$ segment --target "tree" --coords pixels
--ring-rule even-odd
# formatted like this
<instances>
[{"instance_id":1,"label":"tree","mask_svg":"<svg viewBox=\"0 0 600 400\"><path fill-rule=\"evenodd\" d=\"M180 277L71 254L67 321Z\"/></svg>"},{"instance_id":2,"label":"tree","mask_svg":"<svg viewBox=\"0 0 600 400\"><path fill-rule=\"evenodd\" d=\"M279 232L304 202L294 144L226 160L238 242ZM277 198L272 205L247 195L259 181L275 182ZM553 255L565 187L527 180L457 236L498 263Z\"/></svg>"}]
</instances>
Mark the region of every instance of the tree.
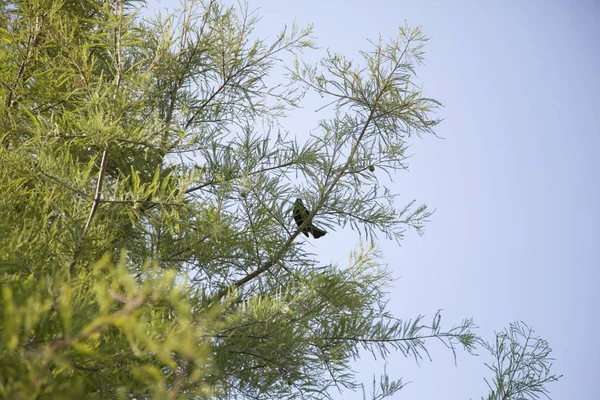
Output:
<instances>
[{"instance_id":1,"label":"tree","mask_svg":"<svg viewBox=\"0 0 600 400\"><path fill-rule=\"evenodd\" d=\"M358 67L339 54L330 54L317 66L304 65L297 56L313 47L309 28L286 27L272 43L254 38L255 14L214 1L187 1L179 12L147 22L139 17L134 0L99 1L20 0L0 2L0 268L1 277L0 396L7 398L175 398L179 397L260 398L328 397L328 389L360 387L348 366L361 350L385 356L393 349L417 359L428 356L427 340L438 339L454 351L457 345L472 353L478 341L471 319L444 329L437 313L429 325L420 317L400 320L386 311L384 290L390 277L373 242L378 233L399 242L407 228L420 232L431 211L415 202L399 207L380 177L405 168L407 139L432 132L439 121L431 116L440 103L424 96L414 81L414 68L421 62L426 39L419 28L400 27L397 40L374 42ZM365 237L347 265L318 265L301 236L302 226L295 225L291 208L295 198L302 198L310 211L303 218L331 231L347 225ZM321 121L319 133L304 141L281 131L277 122L310 91L327 98L333 115ZM268 85L268 75L283 57L295 57L284 82ZM384 377L381 395L391 395L403 386Z\"/></svg>"}]
</instances>

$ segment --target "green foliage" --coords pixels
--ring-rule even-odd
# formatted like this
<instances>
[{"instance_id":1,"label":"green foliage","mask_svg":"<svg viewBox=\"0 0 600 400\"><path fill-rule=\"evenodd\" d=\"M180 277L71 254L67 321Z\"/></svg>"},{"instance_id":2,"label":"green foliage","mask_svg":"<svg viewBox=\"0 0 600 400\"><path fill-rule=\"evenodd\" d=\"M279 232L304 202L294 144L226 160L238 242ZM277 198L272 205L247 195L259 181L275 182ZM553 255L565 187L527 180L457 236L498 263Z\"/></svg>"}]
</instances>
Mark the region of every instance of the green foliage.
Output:
<instances>
[{"instance_id":1,"label":"green foliage","mask_svg":"<svg viewBox=\"0 0 600 400\"><path fill-rule=\"evenodd\" d=\"M69 277L64 269L49 275L33 273L28 276L12 274L2 285L1 316L3 321L1 346L2 358L2 383L0 387L0 398L81 398L85 395L100 398L128 396L135 393L150 398L168 398L173 387L186 387L198 394L208 394L211 390L202 381L210 366L210 345L201 340L206 334L196 321L203 320L207 327L215 318L216 309L193 309L189 306L199 300L186 283L176 283L176 275L171 271L160 270L155 266L146 266L143 270L144 280L140 284L130 273L123 263L114 266L106 257L87 269L79 269L76 277Z\"/></svg>"},{"instance_id":2,"label":"green foliage","mask_svg":"<svg viewBox=\"0 0 600 400\"><path fill-rule=\"evenodd\" d=\"M178 12L146 22L136 13L136 1L98 1L20 0L0 3L0 395L4 398L314 398L329 397L331 388L354 389L360 386L349 367L362 351L386 357L393 349L418 360L429 355L426 345L431 338L472 352L477 341L470 319L448 329L441 327L439 313L428 326L421 316L401 321L386 310L385 286L391 279L374 245L358 246L348 265L317 265L291 216L291 205L298 196L306 202L310 220L332 232L346 225L363 234L368 244L379 234L399 241L410 227L420 232L431 213L425 205L398 205L382 178L406 167L407 140L415 135L430 134L439 120L430 117L440 103L424 96L413 80L426 39L418 28L400 27L397 40L373 43L358 66L338 54L329 54L318 66L304 65L296 56L313 47L309 28L286 27L271 43L254 37L255 14L214 1L187 1ZM310 91L321 95L334 111L320 121L320 132L304 141L280 131L278 121ZM286 57L294 59L283 82L268 84L271 71ZM392 395L404 385L383 376L376 398Z\"/></svg>"},{"instance_id":3,"label":"green foliage","mask_svg":"<svg viewBox=\"0 0 600 400\"><path fill-rule=\"evenodd\" d=\"M510 327L503 332L497 333L495 342L491 344L484 341L483 346L494 358L494 362L490 365L486 364L494 374L494 378L491 383L486 379L490 392L487 400L518 399L538 399L540 394L548 398L547 384L558 380L561 376L552 375L550 371L552 358L550 358L551 350L547 341L534 335L534 331L524 323L510 323Z\"/></svg>"}]
</instances>

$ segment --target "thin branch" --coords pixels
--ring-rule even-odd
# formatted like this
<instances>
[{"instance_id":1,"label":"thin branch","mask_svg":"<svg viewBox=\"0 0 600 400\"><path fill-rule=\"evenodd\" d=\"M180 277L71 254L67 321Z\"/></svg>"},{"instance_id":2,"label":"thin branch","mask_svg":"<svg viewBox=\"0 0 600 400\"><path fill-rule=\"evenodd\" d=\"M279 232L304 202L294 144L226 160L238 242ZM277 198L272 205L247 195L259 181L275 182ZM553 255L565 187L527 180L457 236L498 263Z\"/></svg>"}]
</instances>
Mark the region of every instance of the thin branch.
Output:
<instances>
[{"instance_id":1,"label":"thin branch","mask_svg":"<svg viewBox=\"0 0 600 400\"><path fill-rule=\"evenodd\" d=\"M82 239L86 235L91 223L93 216L94 216L100 202L102 193L101 192L102 187L108 159L108 153L109 149L107 146L103 152L100 169L99 175L95 192L95 195L91 210L87 220L82 234Z\"/></svg>"},{"instance_id":2,"label":"thin branch","mask_svg":"<svg viewBox=\"0 0 600 400\"><path fill-rule=\"evenodd\" d=\"M76 263L77 259L79 256L83 247L83 242L91 224L91 222L96 212L101 200L101 192L108 159L109 147L107 146L103 152L98 179L95 192L94 200L80 239L79 243L75 251L72 259L70 265L70 270L73 274Z\"/></svg>"},{"instance_id":3,"label":"thin branch","mask_svg":"<svg viewBox=\"0 0 600 400\"><path fill-rule=\"evenodd\" d=\"M228 179L224 180L212 180L196 186L190 188L185 191L185 195L198 190L205 188L205 187L230 181L248 176L251 176L265 172L277 169L288 167L297 164L297 160L291 161L283 164L275 165L277 166L263 168L259 170L248 172L247 174L234 176Z\"/></svg>"}]
</instances>

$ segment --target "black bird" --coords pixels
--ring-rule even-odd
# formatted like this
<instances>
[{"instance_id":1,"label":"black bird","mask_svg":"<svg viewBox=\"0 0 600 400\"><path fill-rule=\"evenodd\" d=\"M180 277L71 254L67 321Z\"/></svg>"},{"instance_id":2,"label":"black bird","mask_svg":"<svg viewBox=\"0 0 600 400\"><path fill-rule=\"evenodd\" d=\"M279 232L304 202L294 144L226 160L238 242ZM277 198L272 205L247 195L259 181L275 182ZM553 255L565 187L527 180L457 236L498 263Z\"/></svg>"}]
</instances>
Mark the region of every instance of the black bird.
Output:
<instances>
[{"instance_id":1,"label":"black bird","mask_svg":"<svg viewBox=\"0 0 600 400\"><path fill-rule=\"evenodd\" d=\"M308 219L309 213L308 209L304 205L301 199L297 198L294 204L293 212L293 216L296 222L299 227ZM317 239L323 236L327 233L325 230L318 228L311 223L313 222L310 222L303 227L302 232L305 236L309 237L308 233L311 233L315 239Z\"/></svg>"}]
</instances>

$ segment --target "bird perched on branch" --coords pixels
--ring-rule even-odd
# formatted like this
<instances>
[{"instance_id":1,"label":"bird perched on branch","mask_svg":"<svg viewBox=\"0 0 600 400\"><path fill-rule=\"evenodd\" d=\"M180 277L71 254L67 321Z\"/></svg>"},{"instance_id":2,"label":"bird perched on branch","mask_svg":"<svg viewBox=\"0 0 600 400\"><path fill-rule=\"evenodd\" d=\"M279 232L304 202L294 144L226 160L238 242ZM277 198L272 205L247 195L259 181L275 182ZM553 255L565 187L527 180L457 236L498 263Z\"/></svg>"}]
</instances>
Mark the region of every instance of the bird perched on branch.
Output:
<instances>
[{"instance_id":1,"label":"bird perched on branch","mask_svg":"<svg viewBox=\"0 0 600 400\"><path fill-rule=\"evenodd\" d=\"M297 198L294 204L293 211L293 216L295 221L299 227L308 219L310 213L303 203L301 199ZM308 237L310 232L316 240L317 239L323 236L328 232L315 226L314 226L310 220L302 229L302 233Z\"/></svg>"}]
</instances>

